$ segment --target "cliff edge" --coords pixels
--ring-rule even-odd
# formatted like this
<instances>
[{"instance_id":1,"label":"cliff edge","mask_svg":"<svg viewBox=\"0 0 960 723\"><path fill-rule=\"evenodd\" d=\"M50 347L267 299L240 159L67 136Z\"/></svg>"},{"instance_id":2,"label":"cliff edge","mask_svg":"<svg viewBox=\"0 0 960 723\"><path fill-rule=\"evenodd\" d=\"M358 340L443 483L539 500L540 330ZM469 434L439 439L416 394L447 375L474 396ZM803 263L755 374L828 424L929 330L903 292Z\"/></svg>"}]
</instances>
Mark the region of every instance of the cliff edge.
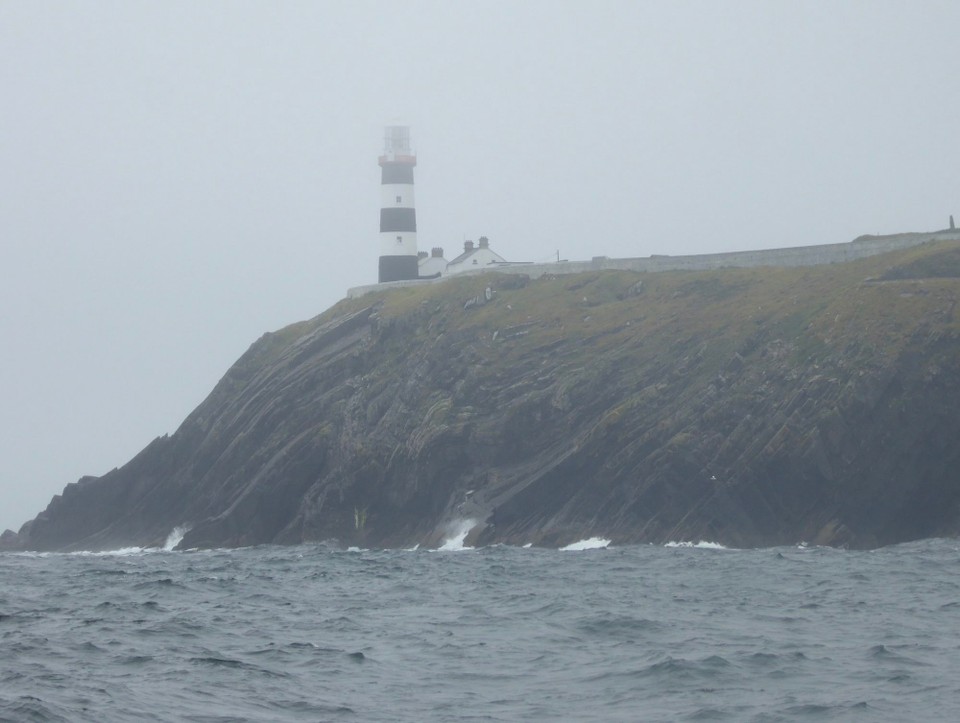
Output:
<instances>
[{"instance_id":1,"label":"cliff edge","mask_svg":"<svg viewBox=\"0 0 960 723\"><path fill-rule=\"evenodd\" d=\"M603 271L536 279L494 273L345 300L318 317L263 336L241 358L173 435L156 439L125 466L67 486L38 517L3 538L5 546L37 550L103 549L162 545L174 527L185 531L180 548L330 540L363 547L436 546L457 528L470 531L466 542L559 545L597 535L622 543L711 540L735 547L809 543L869 547L960 532L960 322L956 309L960 283L960 242L937 242L853 262L808 268L764 268L661 272Z\"/></svg>"}]
</instances>

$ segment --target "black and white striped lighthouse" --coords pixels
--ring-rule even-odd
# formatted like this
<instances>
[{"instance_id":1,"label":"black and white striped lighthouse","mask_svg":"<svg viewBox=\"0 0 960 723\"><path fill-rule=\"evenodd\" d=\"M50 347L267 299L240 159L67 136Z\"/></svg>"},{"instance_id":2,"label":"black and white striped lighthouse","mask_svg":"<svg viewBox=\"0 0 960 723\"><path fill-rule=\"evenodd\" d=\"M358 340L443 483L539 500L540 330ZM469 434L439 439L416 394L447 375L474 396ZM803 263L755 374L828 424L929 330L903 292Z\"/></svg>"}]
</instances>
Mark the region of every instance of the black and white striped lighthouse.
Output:
<instances>
[{"instance_id":1,"label":"black and white striped lighthouse","mask_svg":"<svg viewBox=\"0 0 960 723\"><path fill-rule=\"evenodd\" d=\"M416 164L416 157L410 146L409 128L405 126L388 126L385 130L384 152L378 160L382 170L381 193L379 283L418 278L418 264L413 170Z\"/></svg>"}]
</instances>

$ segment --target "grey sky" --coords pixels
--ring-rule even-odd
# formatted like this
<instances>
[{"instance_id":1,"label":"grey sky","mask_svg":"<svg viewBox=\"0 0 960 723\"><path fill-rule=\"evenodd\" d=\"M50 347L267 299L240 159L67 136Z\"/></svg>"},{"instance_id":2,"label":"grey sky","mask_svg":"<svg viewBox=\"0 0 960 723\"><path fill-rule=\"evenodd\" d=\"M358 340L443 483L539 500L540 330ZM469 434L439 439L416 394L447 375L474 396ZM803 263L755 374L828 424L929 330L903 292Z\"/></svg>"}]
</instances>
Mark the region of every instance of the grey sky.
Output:
<instances>
[{"instance_id":1,"label":"grey sky","mask_svg":"<svg viewBox=\"0 0 960 723\"><path fill-rule=\"evenodd\" d=\"M263 333L319 313L341 298L347 287L377 280L381 126L409 123L419 158L416 181L419 248L441 245L452 258L465 240L487 234L494 249L510 260L546 260L558 250L564 258L675 254L840 242L864 233L941 229L952 212L960 217L958 119L960 115L960 4L953 2L536 2L123 2L0 2L0 530L29 520L68 482L121 465L156 436L173 432L238 356Z\"/></svg>"}]
</instances>

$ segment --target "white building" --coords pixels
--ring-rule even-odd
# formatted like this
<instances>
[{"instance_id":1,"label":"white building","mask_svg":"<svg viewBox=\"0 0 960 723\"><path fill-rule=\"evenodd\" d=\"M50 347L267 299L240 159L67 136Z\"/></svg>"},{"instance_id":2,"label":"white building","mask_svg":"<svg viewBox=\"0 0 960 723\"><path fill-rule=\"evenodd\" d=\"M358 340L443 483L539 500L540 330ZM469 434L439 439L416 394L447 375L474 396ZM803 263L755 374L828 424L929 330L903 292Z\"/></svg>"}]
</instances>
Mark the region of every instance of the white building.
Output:
<instances>
[{"instance_id":1,"label":"white building","mask_svg":"<svg viewBox=\"0 0 960 723\"><path fill-rule=\"evenodd\" d=\"M507 263L505 259L491 249L487 237L480 237L476 247L473 241L465 241L463 253L448 263L444 275L454 274L466 271L485 268Z\"/></svg>"},{"instance_id":2,"label":"white building","mask_svg":"<svg viewBox=\"0 0 960 723\"><path fill-rule=\"evenodd\" d=\"M418 252L418 277L422 279L427 278L434 278L473 270L492 269L500 265L512 265L489 247L489 240L485 237L481 237L476 245L472 240L464 242L464 252L451 261L445 260L443 249L439 247L434 247L429 255L425 252Z\"/></svg>"},{"instance_id":3,"label":"white building","mask_svg":"<svg viewBox=\"0 0 960 723\"><path fill-rule=\"evenodd\" d=\"M419 278L428 278L442 275L446 273L448 262L443 256L443 249L439 247L434 247L429 255L425 252L419 252L418 257L418 272Z\"/></svg>"}]
</instances>

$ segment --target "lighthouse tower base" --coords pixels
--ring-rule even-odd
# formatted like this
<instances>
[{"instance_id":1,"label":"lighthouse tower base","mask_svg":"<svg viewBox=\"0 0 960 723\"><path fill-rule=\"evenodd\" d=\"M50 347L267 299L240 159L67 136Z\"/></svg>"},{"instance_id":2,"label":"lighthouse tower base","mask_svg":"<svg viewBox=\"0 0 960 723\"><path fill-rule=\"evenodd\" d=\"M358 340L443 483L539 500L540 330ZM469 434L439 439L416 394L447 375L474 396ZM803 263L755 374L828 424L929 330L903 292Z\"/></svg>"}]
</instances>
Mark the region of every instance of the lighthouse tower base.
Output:
<instances>
[{"instance_id":1,"label":"lighthouse tower base","mask_svg":"<svg viewBox=\"0 0 960 723\"><path fill-rule=\"evenodd\" d=\"M404 255L400 256L379 256L379 283L403 280L417 279L419 274L418 264L418 260L417 256Z\"/></svg>"}]
</instances>

